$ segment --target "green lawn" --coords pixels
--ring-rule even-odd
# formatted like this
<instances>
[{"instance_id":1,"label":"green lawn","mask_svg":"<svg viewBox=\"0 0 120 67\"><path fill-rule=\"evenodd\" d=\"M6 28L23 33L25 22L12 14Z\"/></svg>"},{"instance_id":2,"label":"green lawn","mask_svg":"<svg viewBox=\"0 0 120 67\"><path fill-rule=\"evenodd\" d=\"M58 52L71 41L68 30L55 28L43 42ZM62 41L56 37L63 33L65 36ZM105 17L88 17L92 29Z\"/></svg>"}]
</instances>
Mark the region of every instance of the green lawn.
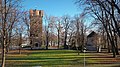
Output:
<instances>
[{"instance_id":1,"label":"green lawn","mask_svg":"<svg viewBox=\"0 0 120 67\"><path fill-rule=\"evenodd\" d=\"M36 66L41 67L39 66L46 67L84 67L84 53L80 53L80 55L78 55L76 51L72 50L30 50L28 51L22 51L22 54L12 53L12 52L6 55L6 67L38 67ZM120 67L120 59L118 58L111 58L111 54L97 53L86 53L85 55L86 59L85 57L86 63L86 67Z\"/></svg>"}]
</instances>

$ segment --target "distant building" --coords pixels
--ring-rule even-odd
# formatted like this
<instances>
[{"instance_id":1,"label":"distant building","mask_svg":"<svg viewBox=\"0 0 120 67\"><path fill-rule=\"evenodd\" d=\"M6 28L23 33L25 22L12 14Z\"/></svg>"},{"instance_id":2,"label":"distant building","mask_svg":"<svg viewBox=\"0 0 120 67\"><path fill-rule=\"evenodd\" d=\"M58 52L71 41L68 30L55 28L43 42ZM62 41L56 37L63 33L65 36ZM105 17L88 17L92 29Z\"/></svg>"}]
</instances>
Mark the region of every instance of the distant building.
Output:
<instances>
[{"instance_id":1,"label":"distant building","mask_svg":"<svg viewBox=\"0 0 120 67\"><path fill-rule=\"evenodd\" d=\"M94 51L98 50L97 49L98 41L99 41L98 34L96 32L92 31L87 37L87 41L86 46L87 50Z\"/></svg>"},{"instance_id":2,"label":"distant building","mask_svg":"<svg viewBox=\"0 0 120 67\"><path fill-rule=\"evenodd\" d=\"M43 11L41 10L30 10L30 43L32 46L33 47L40 47L42 44L42 25Z\"/></svg>"}]
</instances>

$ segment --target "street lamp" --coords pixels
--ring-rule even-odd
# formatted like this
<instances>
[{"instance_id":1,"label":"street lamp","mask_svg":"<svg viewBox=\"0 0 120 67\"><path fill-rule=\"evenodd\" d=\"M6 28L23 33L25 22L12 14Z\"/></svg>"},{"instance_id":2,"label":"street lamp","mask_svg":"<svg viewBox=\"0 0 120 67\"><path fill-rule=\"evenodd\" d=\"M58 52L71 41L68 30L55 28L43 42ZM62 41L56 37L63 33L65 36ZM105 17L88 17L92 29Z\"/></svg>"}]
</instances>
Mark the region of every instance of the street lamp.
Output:
<instances>
[{"instance_id":1,"label":"street lamp","mask_svg":"<svg viewBox=\"0 0 120 67\"><path fill-rule=\"evenodd\" d=\"M84 67L85 67L85 56L86 48L84 46L83 50L84 54Z\"/></svg>"}]
</instances>

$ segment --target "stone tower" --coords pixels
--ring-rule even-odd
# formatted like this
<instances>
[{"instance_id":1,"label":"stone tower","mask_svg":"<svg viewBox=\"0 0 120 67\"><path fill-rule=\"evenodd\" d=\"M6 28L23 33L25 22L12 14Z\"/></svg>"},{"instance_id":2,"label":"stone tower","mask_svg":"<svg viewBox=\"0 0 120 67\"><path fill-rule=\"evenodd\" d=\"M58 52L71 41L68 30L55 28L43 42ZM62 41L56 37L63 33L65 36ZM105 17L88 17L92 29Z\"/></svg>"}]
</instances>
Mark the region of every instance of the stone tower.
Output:
<instances>
[{"instance_id":1,"label":"stone tower","mask_svg":"<svg viewBox=\"0 0 120 67\"><path fill-rule=\"evenodd\" d=\"M41 10L30 10L30 34L31 46L34 47L40 47L42 44L42 25L43 11Z\"/></svg>"}]
</instances>

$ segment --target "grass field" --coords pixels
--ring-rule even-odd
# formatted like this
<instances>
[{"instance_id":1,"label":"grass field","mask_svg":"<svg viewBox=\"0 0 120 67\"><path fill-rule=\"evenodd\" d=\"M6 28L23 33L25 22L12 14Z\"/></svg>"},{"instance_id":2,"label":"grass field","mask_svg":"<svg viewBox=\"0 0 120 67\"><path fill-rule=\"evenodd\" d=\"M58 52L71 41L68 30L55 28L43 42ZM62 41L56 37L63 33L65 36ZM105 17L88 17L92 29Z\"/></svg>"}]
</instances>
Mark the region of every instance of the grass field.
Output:
<instances>
[{"instance_id":1,"label":"grass field","mask_svg":"<svg viewBox=\"0 0 120 67\"><path fill-rule=\"evenodd\" d=\"M44 67L84 67L84 57L85 57L85 67L120 67L120 58L112 58L112 55L107 53L85 53L85 56L84 56L84 53L80 53L80 55L78 55L76 51L72 50L24 50L23 49L22 54L18 54L16 51L12 51L8 54L6 56L6 66L4 67L41 67L39 66Z\"/></svg>"}]
</instances>

